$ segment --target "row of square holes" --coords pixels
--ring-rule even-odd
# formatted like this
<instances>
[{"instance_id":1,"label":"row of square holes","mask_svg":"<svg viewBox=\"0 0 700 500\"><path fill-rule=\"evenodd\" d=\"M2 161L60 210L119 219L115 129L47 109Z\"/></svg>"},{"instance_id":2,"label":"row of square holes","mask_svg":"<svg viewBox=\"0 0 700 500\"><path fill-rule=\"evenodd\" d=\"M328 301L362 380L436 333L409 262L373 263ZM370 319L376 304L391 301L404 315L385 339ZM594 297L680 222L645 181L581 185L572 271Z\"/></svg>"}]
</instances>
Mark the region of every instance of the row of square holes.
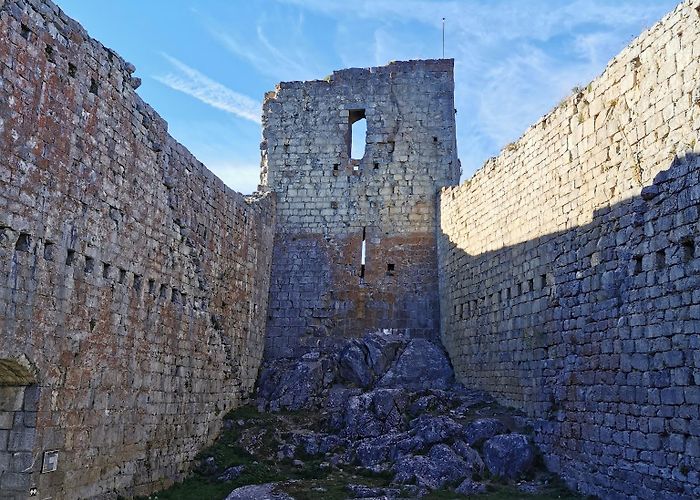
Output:
<instances>
[{"instance_id":1,"label":"row of square holes","mask_svg":"<svg viewBox=\"0 0 700 500\"><path fill-rule=\"evenodd\" d=\"M681 243L683 262L687 263L695 258L695 242L691 239L684 239ZM503 301L503 292L506 292L505 300L511 299L512 293L512 286L500 291L490 295L492 303ZM663 269L666 265L666 254L665 250L660 250L655 252L654 256L656 269ZM639 255L633 257L634 266L633 271L634 275L639 275L642 271L642 262L643 256ZM475 314L477 307L477 300L472 300L467 303L467 312L471 317ZM464 319L464 304L459 305L455 305L455 316L459 315L459 319ZM546 287L546 275L541 275L540 280L540 290ZM528 280L528 291L534 291L534 279ZM522 293L522 287L523 283L518 283L516 297ZM488 296L484 296L480 301L485 302Z\"/></svg>"},{"instance_id":2,"label":"row of square holes","mask_svg":"<svg viewBox=\"0 0 700 500\"><path fill-rule=\"evenodd\" d=\"M21 233L14 248L18 251L29 252L31 244L31 236L27 233ZM171 301L176 304L185 304L187 299L187 294L172 286ZM44 243L44 257L46 260L53 261L54 243L48 241ZM86 274L92 274L94 270L94 258L85 255L85 265L84 270ZM72 267L76 259L76 251L68 248L65 262L66 266ZM140 293L142 286L143 276L133 272L134 277L133 286L136 291ZM109 279L111 272L111 264L102 262L102 278ZM127 284L127 271L119 267L118 283L123 284ZM156 295L156 284L154 279L148 279L148 293L155 297ZM161 283L158 295L159 298L166 299L167 295L168 286ZM211 320L212 324L215 328L220 329L217 325L218 321L212 313ZM253 315L257 314L258 305L253 303ZM222 303L222 310L226 311L228 307L227 303ZM251 308L249 300L247 303L247 309Z\"/></svg>"},{"instance_id":3,"label":"row of square holes","mask_svg":"<svg viewBox=\"0 0 700 500\"><path fill-rule=\"evenodd\" d=\"M682 262L687 263L695 258L695 240L688 238L681 241L680 245L682 253ZM662 249L655 252L654 257L654 264L656 269L662 269L666 267L666 251ZM633 257L633 275L639 275L642 271L643 255L637 255Z\"/></svg>"},{"instance_id":4,"label":"row of square holes","mask_svg":"<svg viewBox=\"0 0 700 500\"><path fill-rule=\"evenodd\" d=\"M31 236L27 233L20 233L15 246L15 251L29 252L31 245ZM54 253L55 243L48 241L44 241L44 259L48 261L54 261ZM171 299L172 303L182 303L186 300L187 294L172 286ZM85 274L93 274L95 266L95 258L86 255L84 258L84 270ZM77 255L76 251L72 249L67 249L66 257L64 262L66 266L71 267L76 263ZM137 292L141 292L143 281L143 276L133 272L133 287ZM118 275L117 282L120 284L127 284L128 280L128 271L122 268L118 268ZM112 272L112 265L102 261L102 278L106 279L110 279ZM156 297L156 284L154 279L148 279L148 293ZM167 296L168 285L161 283L158 293L159 298L165 299Z\"/></svg>"},{"instance_id":5,"label":"row of square holes","mask_svg":"<svg viewBox=\"0 0 700 500\"><path fill-rule=\"evenodd\" d=\"M56 65L55 53L54 48L50 45L45 45L45 52L47 60ZM25 24L21 24L21 36L27 41L32 33L32 32ZM72 78L76 76L77 72L77 66L70 62L68 62L67 71L68 75ZM91 83L89 89L90 93L97 95L98 91L98 82L93 78L91 78Z\"/></svg>"},{"instance_id":6,"label":"row of square holes","mask_svg":"<svg viewBox=\"0 0 700 500\"><path fill-rule=\"evenodd\" d=\"M494 293L489 296L485 296L480 299L480 302L485 303L489 297L492 303L496 303L516 297L524 293L535 291L535 280L530 278L527 282L527 290L523 290L524 283L517 283L515 286L516 290L513 294L513 287L509 287ZM467 307L467 312L471 317L476 313L477 307L477 300L475 299L459 305L455 303L454 308L454 315L461 319L465 319L465 304ZM542 274L539 279L538 285L540 290L544 289L547 285L547 279L546 274Z\"/></svg>"}]
</instances>

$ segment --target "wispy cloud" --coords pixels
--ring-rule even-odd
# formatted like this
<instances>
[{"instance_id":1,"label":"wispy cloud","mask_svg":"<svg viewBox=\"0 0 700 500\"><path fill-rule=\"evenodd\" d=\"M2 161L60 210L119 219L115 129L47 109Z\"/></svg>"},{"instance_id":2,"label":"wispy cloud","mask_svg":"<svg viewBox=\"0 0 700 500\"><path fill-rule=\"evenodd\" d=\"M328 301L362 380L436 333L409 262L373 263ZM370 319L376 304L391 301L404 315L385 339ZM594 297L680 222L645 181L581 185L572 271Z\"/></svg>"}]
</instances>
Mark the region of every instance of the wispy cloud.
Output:
<instances>
[{"instance_id":1,"label":"wispy cloud","mask_svg":"<svg viewBox=\"0 0 700 500\"><path fill-rule=\"evenodd\" d=\"M261 16L251 28L255 32L232 34L218 25L216 21L205 18L209 33L222 44L224 48L237 57L245 61L260 73L277 81L292 80L305 80L317 78L324 76L321 66L317 61L314 47L307 43L303 32L304 26L304 17L302 13L298 13L295 17L291 18L268 20L265 16ZM271 38L270 32L276 36ZM276 40L272 38L281 38Z\"/></svg>"},{"instance_id":2,"label":"wispy cloud","mask_svg":"<svg viewBox=\"0 0 700 500\"><path fill-rule=\"evenodd\" d=\"M602 71L606 62L643 29L651 25L675 5L677 0L640 1L636 0L570 0L554 2L550 0L532 0L525 2L506 0L472 1L448 0L357 0L352 2L327 0L276 0L281 3L324 16L336 26L335 47L342 62L383 64L390 60L439 57L441 53L441 17L447 17L446 57L455 57L455 96L457 109L458 143L465 174L471 174L485 159L516 138L532 123L548 111L576 85L584 85Z\"/></svg>"},{"instance_id":3,"label":"wispy cloud","mask_svg":"<svg viewBox=\"0 0 700 500\"><path fill-rule=\"evenodd\" d=\"M261 104L247 96L234 91L166 53L162 55L166 58L179 73L170 73L163 76L153 76L156 80L173 89L182 92L211 106L259 124L261 123Z\"/></svg>"}]
</instances>

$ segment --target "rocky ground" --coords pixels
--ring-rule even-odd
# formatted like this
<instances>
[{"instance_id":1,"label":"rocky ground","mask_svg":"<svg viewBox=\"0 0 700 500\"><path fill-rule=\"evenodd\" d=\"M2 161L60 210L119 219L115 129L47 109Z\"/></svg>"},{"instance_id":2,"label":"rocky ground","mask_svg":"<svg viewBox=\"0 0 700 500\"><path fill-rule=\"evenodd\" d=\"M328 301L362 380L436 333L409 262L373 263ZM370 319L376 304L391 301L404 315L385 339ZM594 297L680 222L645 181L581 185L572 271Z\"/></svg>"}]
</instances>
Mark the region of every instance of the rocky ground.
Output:
<instances>
[{"instance_id":1,"label":"rocky ground","mask_svg":"<svg viewBox=\"0 0 700 500\"><path fill-rule=\"evenodd\" d=\"M407 498L463 498L476 495L484 499L543 498L578 498L543 468L530 438L527 419L496 404L487 394L466 388L455 381L449 361L441 346L426 339L411 339L399 333L384 331L349 341L333 353L310 352L299 360L281 360L266 364L261 371L255 404L233 411L224 422L224 432L214 446L201 454L190 479L150 498L275 499Z\"/></svg>"}]
</instances>

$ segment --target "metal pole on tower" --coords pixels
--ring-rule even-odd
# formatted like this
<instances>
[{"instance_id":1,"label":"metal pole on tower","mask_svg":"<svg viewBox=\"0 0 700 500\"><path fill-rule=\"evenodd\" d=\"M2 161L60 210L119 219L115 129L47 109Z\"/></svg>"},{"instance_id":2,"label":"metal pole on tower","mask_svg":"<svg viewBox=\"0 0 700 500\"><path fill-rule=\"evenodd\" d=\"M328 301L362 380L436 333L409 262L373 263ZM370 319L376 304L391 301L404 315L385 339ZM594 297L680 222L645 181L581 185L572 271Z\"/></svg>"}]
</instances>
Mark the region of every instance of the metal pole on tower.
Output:
<instances>
[{"instance_id":1,"label":"metal pole on tower","mask_svg":"<svg viewBox=\"0 0 700 500\"><path fill-rule=\"evenodd\" d=\"M445 56L445 19L443 16L442 21L442 57L444 60Z\"/></svg>"}]
</instances>

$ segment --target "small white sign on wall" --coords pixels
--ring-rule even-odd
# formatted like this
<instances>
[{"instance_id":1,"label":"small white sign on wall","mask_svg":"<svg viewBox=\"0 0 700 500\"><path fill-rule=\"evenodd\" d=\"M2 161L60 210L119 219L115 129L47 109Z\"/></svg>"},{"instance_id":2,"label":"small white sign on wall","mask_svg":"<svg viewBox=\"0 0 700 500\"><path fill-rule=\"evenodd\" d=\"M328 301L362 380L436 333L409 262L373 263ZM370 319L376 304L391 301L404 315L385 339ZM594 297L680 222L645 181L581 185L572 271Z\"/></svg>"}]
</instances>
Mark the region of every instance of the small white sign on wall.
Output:
<instances>
[{"instance_id":1,"label":"small white sign on wall","mask_svg":"<svg viewBox=\"0 0 700 500\"><path fill-rule=\"evenodd\" d=\"M58 450L52 450L50 451L45 451L43 457L42 469L42 473L52 472L57 470L58 454Z\"/></svg>"}]
</instances>

